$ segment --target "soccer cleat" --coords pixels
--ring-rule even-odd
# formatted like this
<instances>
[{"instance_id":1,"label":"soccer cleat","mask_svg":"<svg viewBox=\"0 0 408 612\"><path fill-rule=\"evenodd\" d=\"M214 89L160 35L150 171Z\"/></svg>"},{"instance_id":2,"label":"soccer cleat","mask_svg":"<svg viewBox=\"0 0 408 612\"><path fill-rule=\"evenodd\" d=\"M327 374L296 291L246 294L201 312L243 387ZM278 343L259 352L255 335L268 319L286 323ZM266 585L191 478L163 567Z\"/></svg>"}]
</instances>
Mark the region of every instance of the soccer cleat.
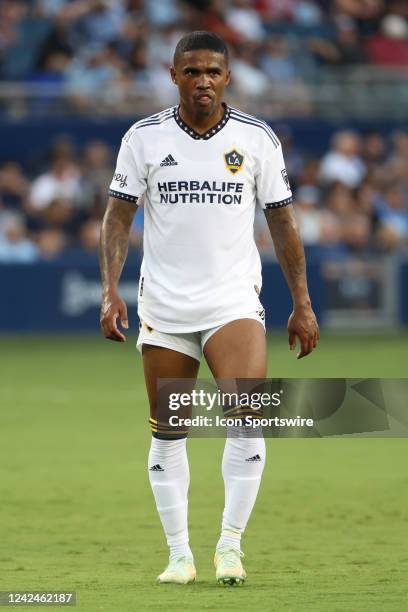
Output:
<instances>
[{"instance_id":1,"label":"soccer cleat","mask_svg":"<svg viewBox=\"0 0 408 612\"><path fill-rule=\"evenodd\" d=\"M240 586L246 581L246 573L242 565L241 560L245 555L241 552L232 548L222 548L216 551L214 559L214 563L216 570L216 578L219 584L226 586L226 585L235 586Z\"/></svg>"},{"instance_id":2,"label":"soccer cleat","mask_svg":"<svg viewBox=\"0 0 408 612\"><path fill-rule=\"evenodd\" d=\"M181 557L177 559L170 560L168 565L164 572L159 575L156 580L159 584L171 583L178 584L186 584L194 582L196 579L196 570L193 559L190 557Z\"/></svg>"}]
</instances>

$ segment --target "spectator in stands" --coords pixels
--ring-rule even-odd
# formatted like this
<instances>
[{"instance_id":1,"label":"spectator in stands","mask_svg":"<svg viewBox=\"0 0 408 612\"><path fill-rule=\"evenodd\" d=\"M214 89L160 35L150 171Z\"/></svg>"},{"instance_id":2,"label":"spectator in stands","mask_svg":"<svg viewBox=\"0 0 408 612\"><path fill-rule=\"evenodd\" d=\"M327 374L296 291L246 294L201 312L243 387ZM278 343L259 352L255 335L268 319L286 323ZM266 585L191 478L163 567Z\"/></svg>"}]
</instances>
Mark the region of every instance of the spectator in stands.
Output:
<instances>
[{"instance_id":1,"label":"spectator in stands","mask_svg":"<svg viewBox=\"0 0 408 612\"><path fill-rule=\"evenodd\" d=\"M117 50L116 45L112 43L97 49L90 49L81 56L77 56L70 64L67 71L67 78L66 91L74 107L82 111L91 108L97 102L99 110L104 108L104 104L107 100L109 95L109 90L114 80L124 68L124 63Z\"/></svg>"},{"instance_id":2,"label":"spectator in stands","mask_svg":"<svg viewBox=\"0 0 408 612\"><path fill-rule=\"evenodd\" d=\"M342 218L352 214L355 209L355 201L352 189L350 189L347 185L340 181L336 181L331 183L324 197L325 207L340 218Z\"/></svg>"},{"instance_id":3,"label":"spectator in stands","mask_svg":"<svg viewBox=\"0 0 408 612\"><path fill-rule=\"evenodd\" d=\"M270 24L288 21L290 22L294 20L296 7L296 0L256 0L255 3L256 8L261 15L264 22Z\"/></svg>"},{"instance_id":4,"label":"spectator in stands","mask_svg":"<svg viewBox=\"0 0 408 612\"><path fill-rule=\"evenodd\" d=\"M104 142L96 140L90 142L85 148L81 165L83 180L83 190L86 195L84 198L89 214L102 216L104 211L106 196L106 191L112 177L113 169L113 164L110 150Z\"/></svg>"},{"instance_id":5,"label":"spectator in stands","mask_svg":"<svg viewBox=\"0 0 408 612\"><path fill-rule=\"evenodd\" d=\"M322 23L323 19L323 11L319 4L316 0L300 0L294 3L293 14L295 23L305 27L309 27L316 26Z\"/></svg>"},{"instance_id":6,"label":"spectator in stands","mask_svg":"<svg viewBox=\"0 0 408 612\"><path fill-rule=\"evenodd\" d=\"M79 232L79 243L82 249L89 255L97 255L99 246L100 235L101 225L101 220L90 219L83 223Z\"/></svg>"},{"instance_id":7,"label":"spectator in stands","mask_svg":"<svg viewBox=\"0 0 408 612\"><path fill-rule=\"evenodd\" d=\"M60 152L53 155L49 169L33 181L31 188L29 199L29 205L30 213L34 215L48 206L56 198L62 197L72 201L75 205L79 205L82 193L81 186L81 172L78 164L74 159L72 153L68 152L64 153Z\"/></svg>"},{"instance_id":8,"label":"spectator in stands","mask_svg":"<svg viewBox=\"0 0 408 612\"><path fill-rule=\"evenodd\" d=\"M55 259L63 253L68 243L67 237L63 231L56 229L44 229L36 234L36 243L39 249L41 258L47 260L51 260Z\"/></svg>"},{"instance_id":9,"label":"spectator in stands","mask_svg":"<svg viewBox=\"0 0 408 612\"><path fill-rule=\"evenodd\" d=\"M51 112L58 107L65 90L65 84L67 75L66 70L71 58L64 52L59 51L50 53L44 57L43 61L36 70L27 75L26 82L35 86L37 90L42 89L43 93L40 97L34 97L27 105L30 112L44 115Z\"/></svg>"},{"instance_id":10,"label":"spectator in stands","mask_svg":"<svg viewBox=\"0 0 408 612\"><path fill-rule=\"evenodd\" d=\"M335 23L336 27L336 31L334 37L328 38L326 33L307 38L306 47L313 55L316 61L324 65L337 66L344 66L364 64L367 60L367 55L357 29L354 21L349 17L342 15L337 18Z\"/></svg>"},{"instance_id":11,"label":"spectator in stands","mask_svg":"<svg viewBox=\"0 0 408 612\"><path fill-rule=\"evenodd\" d=\"M17 40L18 36L17 24L21 17L20 12L23 7L21 3L15 3L13 6L11 2L0 2L0 66L4 58L7 51L13 44Z\"/></svg>"},{"instance_id":12,"label":"spectator in stands","mask_svg":"<svg viewBox=\"0 0 408 612\"><path fill-rule=\"evenodd\" d=\"M60 232L66 237L67 243L73 240L77 233L79 224L82 217L75 208L71 200L61 197L57 197L51 201L47 207L41 210L39 215L37 216L35 225L36 229L53 230Z\"/></svg>"},{"instance_id":13,"label":"spectator in stands","mask_svg":"<svg viewBox=\"0 0 408 612\"><path fill-rule=\"evenodd\" d=\"M56 90L58 86L59 93L63 93L63 88L66 78L66 71L70 61L70 55L63 51L53 51L44 56L43 60L39 65L37 69L27 76L27 81L35 83L39 85L54 85Z\"/></svg>"},{"instance_id":14,"label":"spectator in stands","mask_svg":"<svg viewBox=\"0 0 408 612\"><path fill-rule=\"evenodd\" d=\"M325 64L332 65L338 62L340 55L338 50L333 40L329 39L325 36L313 36L307 38L306 44L306 48L309 53L318 67Z\"/></svg>"},{"instance_id":15,"label":"spectator in stands","mask_svg":"<svg viewBox=\"0 0 408 612\"><path fill-rule=\"evenodd\" d=\"M143 44L136 46L132 52L131 61L131 66L133 70L133 89L131 103L136 99L148 104L151 113L162 108L177 104L176 88L169 77L169 69L172 62L165 38L162 39L160 45L160 54L161 58L154 62L154 69L151 68L152 61L150 55L154 47L154 40L158 40L158 32L156 37L153 36L147 45Z\"/></svg>"},{"instance_id":16,"label":"spectator in stands","mask_svg":"<svg viewBox=\"0 0 408 612\"><path fill-rule=\"evenodd\" d=\"M215 33L223 39L228 44L234 48L238 45L242 45L245 41L245 37L240 32L236 30L227 23L225 16L225 3L221 0L209 0L208 5L202 12L199 26L197 29L207 30Z\"/></svg>"},{"instance_id":17,"label":"spectator in stands","mask_svg":"<svg viewBox=\"0 0 408 612\"><path fill-rule=\"evenodd\" d=\"M226 15L226 22L231 28L242 36L243 40L247 40L255 42L263 39L265 32L261 18L259 14L254 8L252 0L234 0L227 6Z\"/></svg>"},{"instance_id":18,"label":"spectator in stands","mask_svg":"<svg viewBox=\"0 0 408 612\"><path fill-rule=\"evenodd\" d=\"M295 165L300 168L298 174L295 174L296 179L299 186L319 186L319 176L320 160L313 157L311 157L306 159L302 158L301 166ZM291 177L294 175L290 175Z\"/></svg>"},{"instance_id":19,"label":"spectator in stands","mask_svg":"<svg viewBox=\"0 0 408 612\"><path fill-rule=\"evenodd\" d=\"M334 43L337 50L337 54L336 63L339 65L354 65L365 64L367 61L367 56L361 37L360 37L354 21L350 18L343 16L336 20L336 37Z\"/></svg>"},{"instance_id":20,"label":"spectator in stands","mask_svg":"<svg viewBox=\"0 0 408 612\"><path fill-rule=\"evenodd\" d=\"M42 14L49 17L56 17L60 16L64 8L67 3L67 0L37 0L38 9L40 12Z\"/></svg>"},{"instance_id":21,"label":"spectator in stands","mask_svg":"<svg viewBox=\"0 0 408 612\"><path fill-rule=\"evenodd\" d=\"M24 18L26 17L28 10L26 3L21 0L2 0L0 3L0 74L2 78L12 78L16 76L22 76L19 73L21 68L18 61L19 50L24 42L24 38L21 26Z\"/></svg>"},{"instance_id":22,"label":"spectator in stands","mask_svg":"<svg viewBox=\"0 0 408 612\"><path fill-rule=\"evenodd\" d=\"M73 37L70 28L70 22L57 12L54 17L50 31L40 46L38 62L39 66L43 66L45 63L48 56L57 53L63 53L67 58L72 58L76 50L74 46ZM58 10L62 10L60 6ZM59 3L63 4L64 2Z\"/></svg>"},{"instance_id":23,"label":"spectator in stands","mask_svg":"<svg viewBox=\"0 0 408 612\"><path fill-rule=\"evenodd\" d=\"M182 35L182 31L179 25L170 25L159 30L152 30L147 40L143 41L138 40L136 44L145 44L148 55L148 66L164 66L168 67L172 64L172 59L175 47L178 41Z\"/></svg>"},{"instance_id":24,"label":"spectator in stands","mask_svg":"<svg viewBox=\"0 0 408 612\"><path fill-rule=\"evenodd\" d=\"M182 19L182 14L180 4L175 0L145 0L145 8L149 23L151 23L154 28L162 28L179 23Z\"/></svg>"},{"instance_id":25,"label":"spectator in stands","mask_svg":"<svg viewBox=\"0 0 408 612\"><path fill-rule=\"evenodd\" d=\"M366 167L367 171L374 168L380 164L384 163L386 159L386 144L382 135L376 132L372 132L365 135L362 139L361 156Z\"/></svg>"},{"instance_id":26,"label":"spectator in stands","mask_svg":"<svg viewBox=\"0 0 408 612\"><path fill-rule=\"evenodd\" d=\"M231 60L232 84L233 88L238 94L257 98L266 94L268 90L269 82L267 77L262 70L255 66L255 61L256 49L248 44L238 47Z\"/></svg>"},{"instance_id":27,"label":"spectator in stands","mask_svg":"<svg viewBox=\"0 0 408 612\"><path fill-rule=\"evenodd\" d=\"M301 237L305 246L317 245L321 242L322 222L322 212L319 206L319 202L320 194L318 188L311 186L304 186L296 191L296 205L295 209Z\"/></svg>"},{"instance_id":28,"label":"spectator in stands","mask_svg":"<svg viewBox=\"0 0 408 612\"><path fill-rule=\"evenodd\" d=\"M260 56L259 64L263 71L271 81L273 85L293 84L298 78L295 62L291 56L290 48L287 39L282 36L272 36L267 39L262 49Z\"/></svg>"},{"instance_id":29,"label":"spectator in stands","mask_svg":"<svg viewBox=\"0 0 408 612\"><path fill-rule=\"evenodd\" d=\"M338 181L351 188L356 188L363 178L366 172L365 164L359 155L361 147L361 139L356 133L350 130L345 130L335 134L332 140L332 149L323 157L320 168L320 179L324 184L328 184Z\"/></svg>"},{"instance_id":30,"label":"spectator in stands","mask_svg":"<svg viewBox=\"0 0 408 612\"><path fill-rule=\"evenodd\" d=\"M26 208L28 192L29 192L29 182L22 172L22 168L17 162L10 161L0 165L0 210L3 209L22 211Z\"/></svg>"},{"instance_id":31,"label":"spectator in stands","mask_svg":"<svg viewBox=\"0 0 408 612\"><path fill-rule=\"evenodd\" d=\"M321 221L320 244L324 251L323 251L325 260L328 259L341 259L345 256L343 245L341 241L342 237L342 228L339 219L329 211L326 211L322 216Z\"/></svg>"},{"instance_id":32,"label":"spectator in stands","mask_svg":"<svg viewBox=\"0 0 408 612\"><path fill-rule=\"evenodd\" d=\"M341 222L342 230L342 242L347 248L349 254L369 254L371 247L371 242L370 221L368 216L359 212L354 212L343 217Z\"/></svg>"},{"instance_id":33,"label":"spectator in stands","mask_svg":"<svg viewBox=\"0 0 408 612\"><path fill-rule=\"evenodd\" d=\"M389 178L395 181L400 181L403 185L408 197L408 133L406 132L399 131L393 135L393 142L394 148L388 160L385 168L385 172Z\"/></svg>"},{"instance_id":34,"label":"spectator in stands","mask_svg":"<svg viewBox=\"0 0 408 612\"><path fill-rule=\"evenodd\" d=\"M408 202L406 201L404 192L400 185L393 185L387 187L382 197L378 198L377 203L377 211L379 219L379 235L380 243L387 249L393 249L408 245Z\"/></svg>"},{"instance_id":35,"label":"spectator in stands","mask_svg":"<svg viewBox=\"0 0 408 612\"><path fill-rule=\"evenodd\" d=\"M298 183L299 177L303 170L305 161L303 157L295 145L293 139L293 132L289 125L284 123L280 123L274 126L274 130L280 141L284 155L287 172L290 177L292 187L295 189ZM314 182L310 182L306 181L305 184L317 185L317 180Z\"/></svg>"},{"instance_id":36,"label":"spectator in stands","mask_svg":"<svg viewBox=\"0 0 408 612\"><path fill-rule=\"evenodd\" d=\"M385 0L334 0L332 9L335 14L343 15L348 15L354 19L362 32L367 33L376 29L377 27L378 21L381 17L385 8Z\"/></svg>"},{"instance_id":37,"label":"spectator in stands","mask_svg":"<svg viewBox=\"0 0 408 612\"><path fill-rule=\"evenodd\" d=\"M29 264L38 260L39 254L38 250L35 244L30 240L28 236L24 218L20 215L7 215L0 223L0 263L24 263Z\"/></svg>"},{"instance_id":38,"label":"spectator in stands","mask_svg":"<svg viewBox=\"0 0 408 612\"><path fill-rule=\"evenodd\" d=\"M359 212L369 216L373 234L377 226L378 218L376 210L376 203L378 196L378 192L372 180L368 175L355 192L355 204L354 209Z\"/></svg>"},{"instance_id":39,"label":"spectator in stands","mask_svg":"<svg viewBox=\"0 0 408 612\"><path fill-rule=\"evenodd\" d=\"M122 28L126 18L126 13L123 0L117 0L113 3L108 0L73 0L65 4L60 13L61 17L71 24L71 28L74 33L75 45L81 48L85 47L89 47L91 43L94 48L102 47L111 42L120 38Z\"/></svg>"},{"instance_id":40,"label":"spectator in stands","mask_svg":"<svg viewBox=\"0 0 408 612\"><path fill-rule=\"evenodd\" d=\"M394 14L406 18L404 19L408 19L408 3L404 0L388 0L387 5L387 9L390 14Z\"/></svg>"},{"instance_id":41,"label":"spectator in stands","mask_svg":"<svg viewBox=\"0 0 408 612\"><path fill-rule=\"evenodd\" d=\"M373 35L367 45L367 51L369 59L373 64L384 66L408 66L408 25L406 20L402 17L398 15L386 15L381 23L381 32Z\"/></svg>"}]
</instances>

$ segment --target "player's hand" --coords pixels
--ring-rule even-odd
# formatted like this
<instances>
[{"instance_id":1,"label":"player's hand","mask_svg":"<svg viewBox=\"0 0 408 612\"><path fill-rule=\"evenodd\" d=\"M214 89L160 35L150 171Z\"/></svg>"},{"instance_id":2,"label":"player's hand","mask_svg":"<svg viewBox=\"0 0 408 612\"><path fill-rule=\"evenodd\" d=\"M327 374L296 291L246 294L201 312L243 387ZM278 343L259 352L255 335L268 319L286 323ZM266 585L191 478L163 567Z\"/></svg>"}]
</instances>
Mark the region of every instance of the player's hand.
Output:
<instances>
[{"instance_id":1,"label":"player's hand","mask_svg":"<svg viewBox=\"0 0 408 612\"><path fill-rule=\"evenodd\" d=\"M127 306L117 293L111 293L104 295L101 307L100 318L100 323L102 331L106 339L124 343L126 340L126 336L118 329L117 322L118 318L123 329L129 329L127 310Z\"/></svg>"},{"instance_id":2,"label":"player's hand","mask_svg":"<svg viewBox=\"0 0 408 612\"><path fill-rule=\"evenodd\" d=\"M320 333L316 318L311 306L302 307L295 307L289 318L287 327L289 336L289 346L290 350L294 350L296 346L296 338L298 338L300 343L300 351L297 355L297 359L300 359L309 354L315 349L320 338Z\"/></svg>"}]
</instances>

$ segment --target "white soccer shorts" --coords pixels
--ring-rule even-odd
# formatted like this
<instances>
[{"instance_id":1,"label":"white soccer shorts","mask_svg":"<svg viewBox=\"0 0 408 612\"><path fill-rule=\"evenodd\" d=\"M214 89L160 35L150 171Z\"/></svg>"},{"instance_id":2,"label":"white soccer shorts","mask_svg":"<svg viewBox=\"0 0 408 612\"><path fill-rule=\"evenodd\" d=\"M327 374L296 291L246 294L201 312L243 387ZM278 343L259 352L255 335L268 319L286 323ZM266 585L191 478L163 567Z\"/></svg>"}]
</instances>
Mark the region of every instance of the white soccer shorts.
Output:
<instances>
[{"instance_id":1,"label":"white soccer shorts","mask_svg":"<svg viewBox=\"0 0 408 612\"><path fill-rule=\"evenodd\" d=\"M153 345L168 348L187 355L195 359L200 362L202 357L204 346L211 336L231 321L219 326L195 332L172 334L158 331L150 327L144 322L140 320L140 330L136 346L141 354L143 344ZM257 311L234 318L233 320L248 319L253 319L260 322L263 326L265 331L265 310L262 308Z\"/></svg>"}]
</instances>

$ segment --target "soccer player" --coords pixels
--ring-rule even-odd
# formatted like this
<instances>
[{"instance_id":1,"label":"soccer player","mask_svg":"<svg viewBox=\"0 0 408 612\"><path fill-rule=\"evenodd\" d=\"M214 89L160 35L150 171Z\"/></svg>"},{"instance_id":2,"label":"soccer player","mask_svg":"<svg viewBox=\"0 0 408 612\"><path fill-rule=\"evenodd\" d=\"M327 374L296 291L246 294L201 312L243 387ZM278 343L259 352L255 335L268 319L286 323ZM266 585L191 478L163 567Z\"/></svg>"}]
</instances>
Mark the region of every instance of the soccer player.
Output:
<instances>
[{"instance_id":1,"label":"soccer player","mask_svg":"<svg viewBox=\"0 0 408 612\"><path fill-rule=\"evenodd\" d=\"M157 419L157 382L159 378L196 379L203 352L214 379L266 378L266 346L263 308L260 302L261 266L253 235L253 225L256 204L264 210L277 255L293 298L293 309L288 322L289 344L292 350L300 342L299 358L306 356L317 346L319 331L307 288L304 253L294 216L291 191L278 138L265 122L226 105L223 101L224 90L230 79L227 47L221 38L210 32L193 32L180 39L175 50L171 78L179 90L180 104L135 123L123 137L101 232L100 260L103 289L101 327L106 338L124 343L128 322L127 307L118 292L118 284L127 253L129 232L138 201L143 195L145 216L144 255L139 281L138 312L141 324L137 345L142 354L153 432L148 461L148 474L170 552L169 564L157 580L162 583L189 583L195 580L196 572L189 542L187 517L189 474L185 433L176 436ZM225 486L225 502L220 535L214 558L217 581L227 584L242 584L245 580L240 541L255 503L265 462L265 442L261 436L227 436L221 468Z\"/></svg>"}]
</instances>

